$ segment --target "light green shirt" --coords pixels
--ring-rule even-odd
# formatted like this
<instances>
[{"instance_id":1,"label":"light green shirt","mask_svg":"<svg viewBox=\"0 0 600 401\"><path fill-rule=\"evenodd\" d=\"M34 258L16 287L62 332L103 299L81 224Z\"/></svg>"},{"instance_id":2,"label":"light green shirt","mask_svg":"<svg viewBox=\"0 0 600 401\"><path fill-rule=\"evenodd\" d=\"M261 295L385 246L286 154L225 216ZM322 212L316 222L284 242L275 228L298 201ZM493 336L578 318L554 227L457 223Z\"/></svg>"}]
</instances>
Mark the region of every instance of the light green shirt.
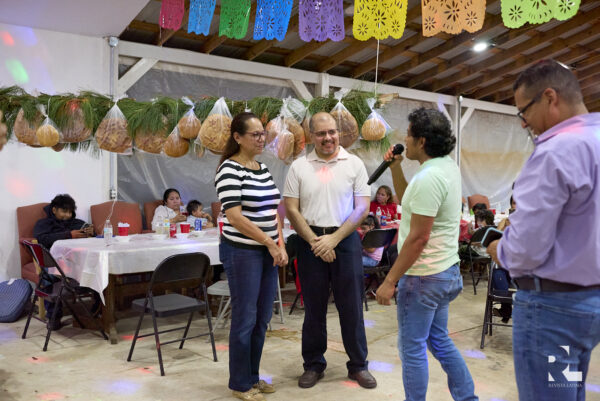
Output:
<instances>
[{"instance_id":1,"label":"light green shirt","mask_svg":"<svg viewBox=\"0 0 600 401\"><path fill-rule=\"evenodd\" d=\"M458 252L458 242L461 212L461 181L460 170L454 161L448 156L431 159L422 164L406 188L402 201L402 218L400 223L398 241L398 251L400 251L409 233L412 215L415 214L434 217L434 221L429 240L420 256L405 274L421 276L436 274L447 269L459 261Z\"/></svg>"}]
</instances>

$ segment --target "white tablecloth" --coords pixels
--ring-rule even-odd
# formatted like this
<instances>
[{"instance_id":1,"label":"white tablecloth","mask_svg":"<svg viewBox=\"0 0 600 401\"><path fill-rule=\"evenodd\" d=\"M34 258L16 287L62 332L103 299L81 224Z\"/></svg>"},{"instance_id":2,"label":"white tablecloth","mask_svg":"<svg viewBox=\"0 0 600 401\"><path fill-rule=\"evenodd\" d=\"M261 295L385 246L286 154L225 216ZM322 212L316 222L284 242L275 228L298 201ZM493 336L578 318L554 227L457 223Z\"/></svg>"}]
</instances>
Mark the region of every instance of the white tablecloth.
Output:
<instances>
[{"instance_id":1,"label":"white tablecloth","mask_svg":"<svg viewBox=\"0 0 600 401\"><path fill-rule=\"evenodd\" d=\"M175 254L197 252L203 252L209 257L211 265L220 264L218 228L202 230L202 237L185 239L169 238L156 240L152 238L152 234L131 235L128 242L113 242L107 247L102 238L69 239L56 241L51 248L50 252L66 275L75 279L83 286L91 288L98 292L104 303L103 290L108 286L109 274L123 274L153 271L162 260ZM295 231L284 229L283 233L286 238Z\"/></svg>"}]
</instances>

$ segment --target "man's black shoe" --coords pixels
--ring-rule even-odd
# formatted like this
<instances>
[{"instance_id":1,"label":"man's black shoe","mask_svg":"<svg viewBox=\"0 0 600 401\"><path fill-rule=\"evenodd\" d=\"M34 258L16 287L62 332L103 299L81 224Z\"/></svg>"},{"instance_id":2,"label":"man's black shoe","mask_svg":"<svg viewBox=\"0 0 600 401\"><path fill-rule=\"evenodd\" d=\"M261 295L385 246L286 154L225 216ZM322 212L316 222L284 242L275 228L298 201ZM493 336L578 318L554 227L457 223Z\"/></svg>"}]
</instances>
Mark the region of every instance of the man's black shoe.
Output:
<instances>
[{"instance_id":1,"label":"man's black shoe","mask_svg":"<svg viewBox=\"0 0 600 401\"><path fill-rule=\"evenodd\" d=\"M298 383L299 387L304 388L309 388L314 386L318 381L319 380L324 377L324 373L322 372L318 372L310 370L306 370L300 377L298 381Z\"/></svg>"}]
</instances>

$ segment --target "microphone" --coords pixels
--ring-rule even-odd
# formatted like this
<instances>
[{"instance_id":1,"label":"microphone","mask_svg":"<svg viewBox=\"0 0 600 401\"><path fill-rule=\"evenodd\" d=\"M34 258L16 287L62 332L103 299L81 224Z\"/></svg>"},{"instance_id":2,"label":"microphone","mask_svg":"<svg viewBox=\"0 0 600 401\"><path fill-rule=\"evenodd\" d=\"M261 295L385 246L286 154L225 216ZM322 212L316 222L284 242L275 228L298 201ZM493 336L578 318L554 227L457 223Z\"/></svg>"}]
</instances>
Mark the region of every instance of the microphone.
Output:
<instances>
[{"instance_id":1,"label":"microphone","mask_svg":"<svg viewBox=\"0 0 600 401\"><path fill-rule=\"evenodd\" d=\"M369 178L367 185L371 184L378 179L389 166L393 161L386 161L384 160L372 174ZM401 144L396 144L392 150L393 155L399 155L403 152L404 148L405 147Z\"/></svg>"}]
</instances>

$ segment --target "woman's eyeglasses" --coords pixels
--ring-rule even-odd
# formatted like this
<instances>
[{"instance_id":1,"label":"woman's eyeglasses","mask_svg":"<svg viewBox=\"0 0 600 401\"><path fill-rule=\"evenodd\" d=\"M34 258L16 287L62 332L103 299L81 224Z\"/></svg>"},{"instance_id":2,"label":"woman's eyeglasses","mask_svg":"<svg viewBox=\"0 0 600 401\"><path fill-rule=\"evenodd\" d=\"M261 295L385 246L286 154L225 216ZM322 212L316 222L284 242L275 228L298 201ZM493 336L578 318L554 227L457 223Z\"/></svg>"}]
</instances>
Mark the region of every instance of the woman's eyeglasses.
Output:
<instances>
[{"instance_id":1,"label":"woman's eyeglasses","mask_svg":"<svg viewBox=\"0 0 600 401\"><path fill-rule=\"evenodd\" d=\"M246 134L256 141L260 140L260 138L266 138L267 132L265 131L258 131L254 132L250 132L246 133Z\"/></svg>"}]
</instances>

